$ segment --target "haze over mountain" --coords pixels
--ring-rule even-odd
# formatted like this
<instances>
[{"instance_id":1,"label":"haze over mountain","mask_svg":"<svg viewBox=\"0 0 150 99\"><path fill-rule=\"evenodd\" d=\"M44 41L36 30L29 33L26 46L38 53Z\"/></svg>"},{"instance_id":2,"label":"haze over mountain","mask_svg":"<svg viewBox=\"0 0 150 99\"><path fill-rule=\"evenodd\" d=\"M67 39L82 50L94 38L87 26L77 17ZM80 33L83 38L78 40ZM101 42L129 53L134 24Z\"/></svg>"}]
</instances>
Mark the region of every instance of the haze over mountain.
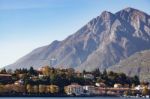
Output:
<instances>
[{"instance_id":1,"label":"haze over mountain","mask_svg":"<svg viewBox=\"0 0 150 99\"><path fill-rule=\"evenodd\" d=\"M50 64L50 59L51 61L53 60L52 66L54 67L69 68L71 67L81 71L85 69L86 70L90 71L96 68L100 68L102 70L116 64L117 63L121 60L126 58L132 55L137 52L145 50L150 49L150 16L147 14L143 12L133 8L126 8L114 14L110 12L106 11L102 12L103 13L99 16L93 19L75 33L64 40L62 41L55 41L53 42L49 45L38 48L34 50L14 63L6 67L7 68L15 69L16 68L28 68L31 66L37 68L41 66L48 65Z\"/></svg>"}]
</instances>

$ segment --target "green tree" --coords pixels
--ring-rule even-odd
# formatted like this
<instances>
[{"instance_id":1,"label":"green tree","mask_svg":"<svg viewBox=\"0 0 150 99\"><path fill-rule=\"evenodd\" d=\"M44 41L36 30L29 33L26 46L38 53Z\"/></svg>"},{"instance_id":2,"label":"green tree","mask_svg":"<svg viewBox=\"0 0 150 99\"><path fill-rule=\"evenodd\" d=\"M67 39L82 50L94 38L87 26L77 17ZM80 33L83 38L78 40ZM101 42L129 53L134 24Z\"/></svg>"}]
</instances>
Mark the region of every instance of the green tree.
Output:
<instances>
[{"instance_id":1,"label":"green tree","mask_svg":"<svg viewBox=\"0 0 150 99\"><path fill-rule=\"evenodd\" d=\"M101 76L101 73L99 69L96 69L91 73L95 76L93 77L97 77Z\"/></svg>"},{"instance_id":2,"label":"green tree","mask_svg":"<svg viewBox=\"0 0 150 99\"><path fill-rule=\"evenodd\" d=\"M5 68L1 70L0 73L3 74L7 74L7 72Z\"/></svg>"},{"instance_id":3,"label":"green tree","mask_svg":"<svg viewBox=\"0 0 150 99\"><path fill-rule=\"evenodd\" d=\"M36 70L33 70L35 69L31 66L29 70L29 75L37 75L38 74Z\"/></svg>"},{"instance_id":4,"label":"green tree","mask_svg":"<svg viewBox=\"0 0 150 99\"><path fill-rule=\"evenodd\" d=\"M133 78L133 82L135 85L139 85L140 84L140 80L139 80L138 76L135 75Z\"/></svg>"}]
</instances>

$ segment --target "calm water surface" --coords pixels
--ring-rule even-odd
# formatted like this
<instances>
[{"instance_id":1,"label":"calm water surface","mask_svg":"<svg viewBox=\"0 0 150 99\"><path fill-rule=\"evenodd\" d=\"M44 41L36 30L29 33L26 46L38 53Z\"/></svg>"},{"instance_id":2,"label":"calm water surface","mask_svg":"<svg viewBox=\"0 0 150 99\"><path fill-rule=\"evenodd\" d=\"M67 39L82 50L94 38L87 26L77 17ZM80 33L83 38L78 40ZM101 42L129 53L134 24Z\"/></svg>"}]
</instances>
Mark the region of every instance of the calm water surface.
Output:
<instances>
[{"instance_id":1,"label":"calm water surface","mask_svg":"<svg viewBox=\"0 0 150 99\"><path fill-rule=\"evenodd\" d=\"M0 99L146 99L144 98L132 98L118 97L61 97L63 98L59 97L60 98L52 97L30 97L32 98L28 97L24 97L26 98L20 97L15 98L17 97L15 97L11 98L13 97L6 98L8 97L3 97L1 98L0 96Z\"/></svg>"}]
</instances>

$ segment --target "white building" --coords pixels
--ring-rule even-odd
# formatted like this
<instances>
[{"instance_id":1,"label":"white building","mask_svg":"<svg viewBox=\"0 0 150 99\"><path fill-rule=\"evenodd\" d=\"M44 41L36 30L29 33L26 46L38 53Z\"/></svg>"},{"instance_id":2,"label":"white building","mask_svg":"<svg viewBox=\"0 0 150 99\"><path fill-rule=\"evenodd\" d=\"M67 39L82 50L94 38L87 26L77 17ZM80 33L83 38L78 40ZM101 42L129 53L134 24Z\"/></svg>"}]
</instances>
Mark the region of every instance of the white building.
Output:
<instances>
[{"instance_id":1,"label":"white building","mask_svg":"<svg viewBox=\"0 0 150 99\"><path fill-rule=\"evenodd\" d=\"M94 79L94 76L91 74L85 74L84 77L86 79Z\"/></svg>"},{"instance_id":2,"label":"white building","mask_svg":"<svg viewBox=\"0 0 150 99\"><path fill-rule=\"evenodd\" d=\"M83 86L84 91L85 89L85 94L90 95L91 95L96 93L95 86L87 85L85 86Z\"/></svg>"},{"instance_id":3,"label":"white building","mask_svg":"<svg viewBox=\"0 0 150 99\"><path fill-rule=\"evenodd\" d=\"M96 83L94 84L98 87L102 87L103 88L107 86L103 83Z\"/></svg>"},{"instance_id":4,"label":"white building","mask_svg":"<svg viewBox=\"0 0 150 99\"><path fill-rule=\"evenodd\" d=\"M23 80L19 80L14 83L16 85L23 85L24 83L24 81Z\"/></svg>"},{"instance_id":5,"label":"white building","mask_svg":"<svg viewBox=\"0 0 150 99\"><path fill-rule=\"evenodd\" d=\"M44 78L46 76L42 74L39 74L38 77L40 79Z\"/></svg>"},{"instance_id":6,"label":"white building","mask_svg":"<svg viewBox=\"0 0 150 99\"><path fill-rule=\"evenodd\" d=\"M139 85L135 87L135 90L143 90L143 87L140 85Z\"/></svg>"},{"instance_id":7,"label":"white building","mask_svg":"<svg viewBox=\"0 0 150 99\"><path fill-rule=\"evenodd\" d=\"M83 87L81 85L77 84L73 84L69 85L65 87L65 91L67 95L77 95L75 96L82 95L84 92Z\"/></svg>"},{"instance_id":8,"label":"white building","mask_svg":"<svg viewBox=\"0 0 150 99\"><path fill-rule=\"evenodd\" d=\"M122 86L122 84L114 84L114 88L121 88Z\"/></svg>"}]
</instances>

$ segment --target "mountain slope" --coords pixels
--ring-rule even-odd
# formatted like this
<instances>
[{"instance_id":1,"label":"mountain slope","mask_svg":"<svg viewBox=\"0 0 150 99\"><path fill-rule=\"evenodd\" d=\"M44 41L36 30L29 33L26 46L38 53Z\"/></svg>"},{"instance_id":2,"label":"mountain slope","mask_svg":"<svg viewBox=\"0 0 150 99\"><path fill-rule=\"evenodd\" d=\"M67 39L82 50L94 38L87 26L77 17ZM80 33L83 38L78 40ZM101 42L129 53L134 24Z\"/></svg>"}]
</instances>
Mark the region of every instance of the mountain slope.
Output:
<instances>
[{"instance_id":1,"label":"mountain slope","mask_svg":"<svg viewBox=\"0 0 150 99\"><path fill-rule=\"evenodd\" d=\"M121 61L117 64L113 66L108 69L109 70L117 72L123 72L129 75L130 76L138 75L139 76L141 80L145 80L150 81L150 75L149 77L150 71L150 50L144 50L146 51L138 52L128 58Z\"/></svg>"},{"instance_id":2,"label":"mountain slope","mask_svg":"<svg viewBox=\"0 0 150 99\"><path fill-rule=\"evenodd\" d=\"M150 21L150 17L142 12L132 8L127 8L123 10L116 13L115 16L116 18L112 25L108 25L106 26L111 28L107 29L108 32L104 34L108 34L106 38L102 38L104 39L103 41L97 50L89 56L86 63L81 64L80 68L83 67L83 70L85 67L88 71L89 70L99 67L102 69L110 66L118 62L122 59L126 58L134 53L145 49L149 49L150 47L150 24L149 19Z\"/></svg>"},{"instance_id":3,"label":"mountain slope","mask_svg":"<svg viewBox=\"0 0 150 99\"><path fill-rule=\"evenodd\" d=\"M6 67L9 68L24 68L22 67L28 68L31 66L37 68L40 66L47 65L51 62L49 61L55 59L55 62L53 62L52 66L55 67L67 68L72 67L80 71L85 69L89 71L90 71L96 68L104 69L109 67L117 63L121 60L126 58L135 53L143 50L150 49L150 16L147 14L138 10L131 8L126 8L114 14L110 12L105 11L99 16L93 19L74 34L69 36L69 37L62 41L55 41L51 44L34 50L30 53L17 61L13 64L12 64Z\"/></svg>"}]
</instances>

